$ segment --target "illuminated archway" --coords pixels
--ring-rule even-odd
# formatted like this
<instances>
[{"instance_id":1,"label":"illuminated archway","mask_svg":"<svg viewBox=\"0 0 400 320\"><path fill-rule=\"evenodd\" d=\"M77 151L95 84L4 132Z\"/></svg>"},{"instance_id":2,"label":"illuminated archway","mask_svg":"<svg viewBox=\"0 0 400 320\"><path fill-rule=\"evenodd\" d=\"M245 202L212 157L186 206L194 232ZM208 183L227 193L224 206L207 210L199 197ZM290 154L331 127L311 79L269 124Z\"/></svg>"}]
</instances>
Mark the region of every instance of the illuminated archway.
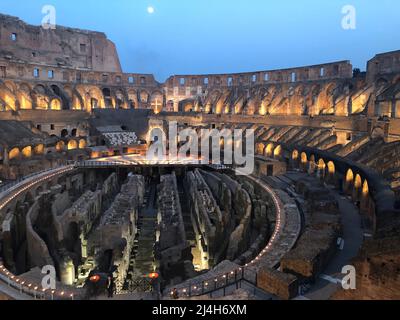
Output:
<instances>
[{"instance_id":1,"label":"illuminated archway","mask_svg":"<svg viewBox=\"0 0 400 320\"><path fill-rule=\"evenodd\" d=\"M30 146L28 146L22 149L22 155L26 158L30 158L32 155L32 147Z\"/></svg>"},{"instance_id":2,"label":"illuminated archway","mask_svg":"<svg viewBox=\"0 0 400 320\"><path fill-rule=\"evenodd\" d=\"M14 149L10 150L9 155L9 159L11 160L19 157L20 153L20 152L19 148L12 148Z\"/></svg>"},{"instance_id":3,"label":"illuminated archway","mask_svg":"<svg viewBox=\"0 0 400 320\"><path fill-rule=\"evenodd\" d=\"M271 142L270 144L268 144L265 150L265 154L267 157L271 157L273 154L274 146Z\"/></svg>"},{"instance_id":4,"label":"illuminated archway","mask_svg":"<svg viewBox=\"0 0 400 320\"><path fill-rule=\"evenodd\" d=\"M304 152L302 152L301 155L301 169L305 171L307 170L307 166L308 160L307 154Z\"/></svg>"},{"instance_id":5,"label":"illuminated archway","mask_svg":"<svg viewBox=\"0 0 400 320\"><path fill-rule=\"evenodd\" d=\"M274 150L274 158L280 158L282 154L282 149L281 145L278 145Z\"/></svg>"},{"instance_id":6,"label":"illuminated archway","mask_svg":"<svg viewBox=\"0 0 400 320\"><path fill-rule=\"evenodd\" d=\"M79 149L82 149L86 148L86 144L87 146L86 141L87 140L82 139L79 141Z\"/></svg>"},{"instance_id":7,"label":"illuminated archway","mask_svg":"<svg viewBox=\"0 0 400 320\"><path fill-rule=\"evenodd\" d=\"M297 161L299 157L299 152L296 150L295 149L292 153L292 160Z\"/></svg>"},{"instance_id":8,"label":"illuminated archway","mask_svg":"<svg viewBox=\"0 0 400 320\"><path fill-rule=\"evenodd\" d=\"M359 197L362 190L362 179L360 175L358 173L355 177L354 182L353 197L357 200Z\"/></svg>"},{"instance_id":9,"label":"illuminated archway","mask_svg":"<svg viewBox=\"0 0 400 320\"><path fill-rule=\"evenodd\" d=\"M347 192L351 192L353 187L354 178L354 174L352 170L350 169L349 168L346 174L345 181L345 191Z\"/></svg>"},{"instance_id":10,"label":"illuminated archway","mask_svg":"<svg viewBox=\"0 0 400 320\"><path fill-rule=\"evenodd\" d=\"M327 165L328 171L329 176L332 177L335 173L335 166L333 162L331 161L329 161Z\"/></svg>"},{"instance_id":11,"label":"illuminated archway","mask_svg":"<svg viewBox=\"0 0 400 320\"><path fill-rule=\"evenodd\" d=\"M68 150L74 150L78 148L78 144L76 140L70 140L68 143Z\"/></svg>"},{"instance_id":12,"label":"illuminated archway","mask_svg":"<svg viewBox=\"0 0 400 320\"><path fill-rule=\"evenodd\" d=\"M369 195L369 187L368 182L366 179L363 184L362 191L362 196L364 197L368 197Z\"/></svg>"},{"instance_id":13,"label":"illuminated archway","mask_svg":"<svg viewBox=\"0 0 400 320\"><path fill-rule=\"evenodd\" d=\"M316 166L315 156L313 155L311 155L309 161L308 166L308 170L309 174L314 174Z\"/></svg>"},{"instance_id":14,"label":"illuminated archway","mask_svg":"<svg viewBox=\"0 0 400 320\"><path fill-rule=\"evenodd\" d=\"M319 160L317 166L317 175L322 178L325 176L325 172L326 166L325 162L322 158L320 159Z\"/></svg>"},{"instance_id":15,"label":"illuminated archway","mask_svg":"<svg viewBox=\"0 0 400 320\"><path fill-rule=\"evenodd\" d=\"M361 197L360 206L360 210L363 214L364 213L368 214L370 204L369 201L370 201L369 194L369 185L367 180L365 178L365 180L362 186Z\"/></svg>"},{"instance_id":16,"label":"illuminated archway","mask_svg":"<svg viewBox=\"0 0 400 320\"><path fill-rule=\"evenodd\" d=\"M265 145L262 143L258 143L256 148L257 152L257 154L262 155L264 154Z\"/></svg>"},{"instance_id":17,"label":"illuminated archway","mask_svg":"<svg viewBox=\"0 0 400 320\"><path fill-rule=\"evenodd\" d=\"M335 165L333 161L329 161L326 166L326 179L329 183L333 183L334 181L335 174L336 170Z\"/></svg>"},{"instance_id":18,"label":"illuminated archway","mask_svg":"<svg viewBox=\"0 0 400 320\"><path fill-rule=\"evenodd\" d=\"M298 168L299 166L299 159L300 155L298 151L299 150L293 150L291 156L291 166L294 168Z\"/></svg>"},{"instance_id":19,"label":"illuminated archway","mask_svg":"<svg viewBox=\"0 0 400 320\"><path fill-rule=\"evenodd\" d=\"M60 152L65 148L65 143L63 141L59 141L56 145L56 149L59 153Z\"/></svg>"},{"instance_id":20,"label":"illuminated archway","mask_svg":"<svg viewBox=\"0 0 400 320\"><path fill-rule=\"evenodd\" d=\"M44 154L44 145L42 144L38 144L40 145L35 146L34 151L35 154L40 155Z\"/></svg>"},{"instance_id":21,"label":"illuminated archway","mask_svg":"<svg viewBox=\"0 0 400 320\"><path fill-rule=\"evenodd\" d=\"M53 110L61 110L62 108L62 104L60 100L58 99L53 99L50 104L50 109Z\"/></svg>"}]
</instances>

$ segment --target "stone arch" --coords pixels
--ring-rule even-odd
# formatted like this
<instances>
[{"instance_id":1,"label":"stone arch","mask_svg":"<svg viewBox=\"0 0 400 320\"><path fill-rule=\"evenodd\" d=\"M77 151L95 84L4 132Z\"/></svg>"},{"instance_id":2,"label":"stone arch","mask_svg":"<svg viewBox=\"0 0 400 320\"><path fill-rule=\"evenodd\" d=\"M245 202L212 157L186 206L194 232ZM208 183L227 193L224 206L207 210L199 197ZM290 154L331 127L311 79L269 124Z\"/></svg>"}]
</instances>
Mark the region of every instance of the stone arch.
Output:
<instances>
[{"instance_id":1,"label":"stone arch","mask_svg":"<svg viewBox=\"0 0 400 320\"><path fill-rule=\"evenodd\" d=\"M61 130L60 136L63 138L67 137L69 134L67 129L65 128Z\"/></svg>"},{"instance_id":2,"label":"stone arch","mask_svg":"<svg viewBox=\"0 0 400 320\"><path fill-rule=\"evenodd\" d=\"M122 89L117 89L115 92L116 105L115 103L116 108L123 109L127 109L128 107L128 105L125 100L125 95Z\"/></svg>"},{"instance_id":3,"label":"stone arch","mask_svg":"<svg viewBox=\"0 0 400 320\"><path fill-rule=\"evenodd\" d=\"M67 148L69 149L67 150L73 150L78 149L78 142L76 140L72 139L68 142Z\"/></svg>"},{"instance_id":4,"label":"stone arch","mask_svg":"<svg viewBox=\"0 0 400 320\"><path fill-rule=\"evenodd\" d=\"M62 110L62 105L63 107L62 101L58 98L53 98L52 100L51 98L50 105L50 109L53 110Z\"/></svg>"},{"instance_id":5,"label":"stone arch","mask_svg":"<svg viewBox=\"0 0 400 320\"><path fill-rule=\"evenodd\" d=\"M315 159L315 155L312 154L310 157L308 164L308 173L310 174L314 174L315 170L317 166L316 160Z\"/></svg>"},{"instance_id":6,"label":"stone arch","mask_svg":"<svg viewBox=\"0 0 400 320\"><path fill-rule=\"evenodd\" d=\"M360 211L364 213L368 213L369 209L370 202L369 185L367 179L365 179L362 186L360 204Z\"/></svg>"},{"instance_id":7,"label":"stone arch","mask_svg":"<svg viewBox=\"0 0 400 320\"><path fill-rule=\"evenodd\" d=\"M306 153L304 152L302 152L300 157L301 163L301 169L303 170L307 170L308 161L308 157Z\"/></svg>"},{"instance_id":8,"label":"stone arch","mask_svg":"<svg viewBox=\"0 0 400 320\"><path fill-rule=\"evenodd\" d=\"M262 155L264 155L265 145L262 143L258 143L256 147L257 153L257 154Z\"/></svg>"},{"instance_id":9,"label":"stone arch","mask_svg":"<svg viewBox=\"0 0 400 320\"><path fill-rule=\"evenodd\" d=\"M329 161L327 164L326 169L327 167L327 172L326 176L328 181L331 182L333 181L335 175L335 171L336 171L335 165L333 161Z\"/></svg>"},{"instance_id":10,"label":"stone arch","mask_svg":"<svg viewBox=\"0 0 400 320\"><path fill-rule=\"evenodd\" d=\"M274 149L274 158L279 159L277 158L281 158L282 154L282 147L283 146L279 145Z\"/></svg>"},{"instance_id":11,"label":"stone arch","mask_svg":"<svg viewBox=\"0 0 400 320\"><path fill-rule=\"evenodd\" d=\"M59 98L61 103L61 107L60 110L70 110L70 104L71 96L69 96L58 86L54 84L53 84L50 86L54 94Z\"/></svg>"},{"instance_id":12,"label":"stone arch","mask_svg":"<svg viewBox=\"0 0 400 320\"><path fill-rule=\"evenodd\" d=\"M357 200L361 197L360 196L362 189L362 179L360 175L358 174L357 173L354 179L353 188L353 197L356 201Z\"/></svg>"},{"instance_id":13,"label":"stone arch","mask_svg":"<svg viewBox=\"0 0 400 320\"><path fill-rule=\"evenodd\" d=\"M64 141L60 141L58 142L57 142L56 146L56 150L59 152L63 151L65 147L65 145Z\"/></svg>"},{"instance_id":14,"label":"stone arch","mask_svg":"<svg viewBox=\"0 0 400 320\"><path fill-rule=\"evenodd\" d=\"M138 108L138 96L136 90L132 89L129 89L127 93L128 97L129 107L130 109L134 109Z\"/></svg>"},{"instance_id":15,"label":"stone arch","mask_svg":"<svg viewBox=\"0 0 400 320\"><path fill-rule=\"evenodd\" d=\"M173 112L174 110L174 101L172 100L168 100L166 104L166 111L169 112Z\"/></svg>"},{"instance_id":16,"label":"stone arch","mask_svg":"<svg viewBox=\"0 0 400 320\"><path fill-rule=\"evenodd\" d=\"M19 157L20 155L20 149L18 148L14 148L10 150L9 153L9 160L15 159Z\"/></svg>"},{"instance_id":17,"label":"stone arch","mask_svg":"<svg viewBox=\"0 0 400 320\"><path fill-rule=\"evenodd\" d=\"M17 109L17 99L14 93L3 83L4 84L0 85L0 106L2 105L6 106L5 107L6 112L8 110L16 111Z\"/></svg>"},{"instance_id":18,"label":"stone arch","mask_svg":"<svg viewBox=\"0 0 400 320\"><path fill-rule=\"evenodd\" d=\"M295 149L294 151L293 149L292 156L292 160L297 161L299 160L299 151Z\"/></svg>"},{"instance_id":19,"label":"stone arch","mask_svg":"<svg viewBox=\"0 0 400 320\"><path fill-rule=\"evenodd\" d=\"M300 155L299 151L296 149L294 149L291 154L291 156L290 161L289 161L292 167L293 168L297 168L299 167Z\"/></svg>"},{"instance_id":20,"label":"stone arch","mask_svg":"<svg viewBox=\"0 0 400 320\"><path fill-rule=\"evenodd\" d=\"M104 101L104 104L105 108L115 108L115 106L111 93L111 89L107 87L103 87L105 88L102 88L102 93Z\"/></svg>"},{"instance_id":21,"label":"stone arch","mask_svg":"<svg viewBox=\"0 0 400 320\"><path fill-rule=\"evenodd\" d=\"M17 90L17 86L16 83L10 80L7 80L3 82L4 84L8 89L9 90L13 93L15 94Z\"/></svg>"},{"instance_id":22,"label":"stone arch","mask_svg":"<svg viewBox=\"0 0 400 320\"><path fill-rule=\"evenodd\" d=\"M16 95L19 102L19 105L20 109L28 110L33 109L33 103L31 95L32 88L29 84L25 83L21 83L19 86L18 90Z\"/></svg>"},{"instance_id":23,"label":"stone arch","mask_svg":"<svg viewBox=\"0 0 400 320\"><path fill-rule=\"evenodd\" d=\"M145 104L149 103L150 95L146 90L141 90L139 96L139 98L141 103L145 103Z\"/></svg>"},{"instance_id":24,"label":"stone arch","mask_svg":"<svg viewBox=\"0 0 400 320\"><path fill-rule=\"evenodd\" d=\"M151 95L151 107L154 113L156 114L160 113L163 109L164 101L164 97L161 91L154 91Z\"/></svg>"},{"instance_id":25,"label":"stone arch","mask_svg":"<svg viewBox=\"0 0 400 320\"><path fill-rule=\"evenodd\" d=\"M317 173L318 177L323 178L325 177L326 165L325 161L321 158L318 160L317 167Z\"/></svg>"},{"instance_id":26,"label":"stone arch","mask_svg":"<svg viewBox=\"0 0 400 320\"><path fill-rule=\"evenodd\" d=\"M85 139L80 139L79 142L79 149L85 149L87 144Z\"/></svg>"},{"instance_id":27,"label":"stone arch","mask_svg":"<svg viewBox=\"0 0 400 320\"><path fill-rule=\"evenodd\" d=\"M29 158L32 157L32 148L31 146L27 146L23 148L21 152L22 154L25 158Z\"/></svg>"},{"instance_id":28,"label":"stone arch","mask_svg":"<svg viewBox=\"0 0 400 320\"><path fill-rule=\"evenodd\" d=\"M344 191L347 193L351 193L353 189L354 178L354 174L351 168L349 168L346 173L344 184Z\"/></svg>"},{"instance_id":29,"label":"stone arch","mask_svg":"<svg viewBox=\"0 0 400 320\"><path fill-rule=\"evenodd\" d=\"M274 156L273 155L274 149L274 145L273 143L269 143L265 149L265 156L270 157Z\"/></svg>"},{"instance_id":30,"label":"stone arch","mask_svg":"<svg viewBox=\"0 0 400 320\"><path fill-rule=\"evenodd\" d=\"M36 155L40 155L44 154L44 144L39 144L34 147L34 152Z\"/></svg>"},{"instance_id":31,"label":"stone arch","mask_svg":"<svg viewBox=\"0 0 400 320\"><path fill-rule=\"evenodd\" d=\"M81 94L75 89L70 88L69 86L65 86L64 89L71 97L71 102L72 110L85 110L85 102ZM86 110L89 111L91 110Z\"/></svg>"}]
</instances>

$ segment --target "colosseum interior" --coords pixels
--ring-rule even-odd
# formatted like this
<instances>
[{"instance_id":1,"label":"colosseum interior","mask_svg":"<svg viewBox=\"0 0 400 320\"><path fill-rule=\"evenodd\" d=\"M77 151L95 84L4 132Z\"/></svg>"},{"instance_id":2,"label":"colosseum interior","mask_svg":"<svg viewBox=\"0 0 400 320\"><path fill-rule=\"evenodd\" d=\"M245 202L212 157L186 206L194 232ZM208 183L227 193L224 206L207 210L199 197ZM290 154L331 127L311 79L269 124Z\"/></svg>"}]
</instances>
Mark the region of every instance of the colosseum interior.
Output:
<instances>
[{"instance_id":1,"label":"colosseum interior","mask_svg":"<svg viewBox=\"0 0 400 320\"><path fill-rule=\"evenodd\" d=\"M400 299L400 51L377 54L368 61L366 72L354 72L350 60L295 68L235 74L175 75L160 84L152 74L123 73L115 45L103 33L60 27L51 31L27 24L15 17L0 14L0 297L7 299L75 300L102 296L107 282L113 277L115 296L137 299L215 299L220 298L266 300L311 300ZM169 143L174 138L168 129L175 122L178 132L188 131L201 136L203 130L254 132L254 169L250 175L235 174L242 164L147 158L148 152L155 143L154 132L160 132ZM357 290L344 290L345 266L355 267ZM220 136L209 151L222 154L233 140ZM43 277L48 274L44 270L55 270L55 288L43 287Z\"/></svg>"}]
</instances>

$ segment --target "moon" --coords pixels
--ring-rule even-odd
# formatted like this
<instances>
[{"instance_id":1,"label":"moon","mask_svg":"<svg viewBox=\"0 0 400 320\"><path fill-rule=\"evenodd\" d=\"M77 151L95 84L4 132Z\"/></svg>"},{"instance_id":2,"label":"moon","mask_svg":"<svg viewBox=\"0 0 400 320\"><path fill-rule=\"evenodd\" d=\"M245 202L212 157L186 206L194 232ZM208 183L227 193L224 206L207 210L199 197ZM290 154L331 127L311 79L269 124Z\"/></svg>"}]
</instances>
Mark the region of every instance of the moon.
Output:
<instances>
[{"instance_id":1,"label":"moon","mask_svg":"<svg viewBox=\"0 0 400 320\"><path fill-rule=\"evenodd\" d=\"M150 14L153 14L155 11L154 7L150 6L147 8L147 12Z\"/></svg>"}]
</instances>

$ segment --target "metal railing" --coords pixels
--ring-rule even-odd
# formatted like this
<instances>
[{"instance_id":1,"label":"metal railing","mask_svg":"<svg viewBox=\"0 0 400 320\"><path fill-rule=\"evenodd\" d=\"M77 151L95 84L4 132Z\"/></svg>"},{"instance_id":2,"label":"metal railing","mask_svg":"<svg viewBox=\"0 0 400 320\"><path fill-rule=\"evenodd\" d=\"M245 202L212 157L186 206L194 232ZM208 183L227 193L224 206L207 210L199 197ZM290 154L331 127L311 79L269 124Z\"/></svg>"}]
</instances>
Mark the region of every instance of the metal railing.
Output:
<instances>
[{"instance_id":1,"label":"metal railing","mask_svg":"<svg viewBox=\"0 0 400 320\"><path fill-rule=\"evenodd\" d=\"M4 184L0 185L0 193L6 191L16 185L31 178L45 173L48 172L61 168L65 166L65 164L63 164L48 169L44 169L44 170L32 173L23 177L21 177L15 180L8 182Z\"/></svg>"},{"instance_id":2,"label":"metal railing","mask_svg":"<svg viewBox=\"0 0 400 320\"><path fill-rule=\"evenodd\" d=\"M211 294L218 291L223 291L225 296L225 290L232 285L236 285L236 288L239 289L241 282L246 282L256 287L258 283L257 275L257 271L245 267L241 267L236 270L221 274L207 280L192 281L185 285L175 289L168 288L166 292L164 289L163 296L169 296L172 298L193 297Z\"/></svg>"}]
</instances>

